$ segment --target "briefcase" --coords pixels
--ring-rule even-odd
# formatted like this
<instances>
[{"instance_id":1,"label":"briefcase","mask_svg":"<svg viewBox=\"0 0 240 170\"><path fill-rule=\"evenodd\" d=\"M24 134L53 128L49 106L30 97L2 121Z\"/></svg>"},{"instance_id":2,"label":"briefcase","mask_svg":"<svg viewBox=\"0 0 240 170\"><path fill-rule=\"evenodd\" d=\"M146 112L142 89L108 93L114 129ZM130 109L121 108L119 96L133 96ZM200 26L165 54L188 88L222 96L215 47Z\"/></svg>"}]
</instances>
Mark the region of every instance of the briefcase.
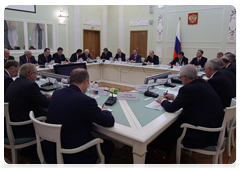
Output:
<instances>
[{"instance_id":1,"label":"briefcase","mask_svg":"<svg viewBox=\"0 0 240 170\"><path fill-rule=\"evenodd\" d=\"M159 149L154 149L150 147L148 147L148 151L146 155L145 168L177 168L177 163L171 160L170 158L166 157L166 154L162 151Z\"/></svg>"}]
</instances>

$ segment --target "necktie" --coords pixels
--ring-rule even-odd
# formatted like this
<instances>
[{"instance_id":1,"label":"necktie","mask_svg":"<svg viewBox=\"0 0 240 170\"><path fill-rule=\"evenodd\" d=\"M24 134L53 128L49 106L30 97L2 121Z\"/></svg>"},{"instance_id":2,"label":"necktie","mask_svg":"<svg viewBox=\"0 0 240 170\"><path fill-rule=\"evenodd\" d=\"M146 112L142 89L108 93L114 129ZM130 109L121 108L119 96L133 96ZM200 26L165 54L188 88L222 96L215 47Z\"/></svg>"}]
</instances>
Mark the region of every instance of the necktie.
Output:
<instances>
[{"instance_id":1,"label":"necktie","mask_svg":"<svg viewBox=\"0 0 240 170\"><path fill-rule=\"evenodd\" d=\"M134 55L134 61L136 61L136 55Z\"/></svg>"},{"instance_id":2,"label":"necktie","mask_svg":"<svg viewBox=\"0 0 240 170\"><path fill-rule=\"evenodd\" d=\"M61 55L59 55L60 60L61 62Z\"/></svg>"},{"instance_id":3,"label":"necktie","mask_svg":"<svg viewBox=\"0 0 240 170\"><path fill-rule=\"evenodd\" d=\"M28 63L30 63L30 59L28 57Z\"/></svg>"},{"instance_id":4,"label":"necktie","mask_svg":"<svg viewBox=\"0 0 240 170\"><path fill-rule=\"evenodd\" d=\"M48 59L46 55L46 61L48 64Z\"/></svg>"},{"instance_id":5,"label":"necktie","mask_svg":"<svg viewBox=\"0 0 240 170\"><path fill-rule=\"evenodd\" d=\"M198 66L200 63L200 59L198 59Z\"/></svg>"}]
</instances>

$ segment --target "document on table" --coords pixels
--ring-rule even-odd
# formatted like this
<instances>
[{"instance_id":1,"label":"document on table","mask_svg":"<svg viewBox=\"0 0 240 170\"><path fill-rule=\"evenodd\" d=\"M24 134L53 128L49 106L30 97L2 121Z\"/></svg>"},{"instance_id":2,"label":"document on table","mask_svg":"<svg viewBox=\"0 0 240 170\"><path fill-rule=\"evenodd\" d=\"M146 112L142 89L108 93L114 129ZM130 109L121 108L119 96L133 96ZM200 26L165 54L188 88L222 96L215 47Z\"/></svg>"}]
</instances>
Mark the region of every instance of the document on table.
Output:
<instances>
[{"instance_id":1,"label":"document on table","mask_svg":"<svg viewBox=\"0 0 240 170\"><path fill-rule=\"evenodd\" d=\"M159 103L155 101L153 101L153 102L145 106L145 107L153 109L162 110L163 108L160 103Z\"/></svg>"},{"instance_id":2,"label":"document on table","mask_svg":"<svg viewBox=\"0 0 240 170\"><path fill-rule=\"evenodd\" d=\"M171 87L168 91L168 93L175 95L173 96L177 96L179 91L179 89L183 86L180 87L179 85L178 87L172 88Z\"/></svg>"}]
</instances>

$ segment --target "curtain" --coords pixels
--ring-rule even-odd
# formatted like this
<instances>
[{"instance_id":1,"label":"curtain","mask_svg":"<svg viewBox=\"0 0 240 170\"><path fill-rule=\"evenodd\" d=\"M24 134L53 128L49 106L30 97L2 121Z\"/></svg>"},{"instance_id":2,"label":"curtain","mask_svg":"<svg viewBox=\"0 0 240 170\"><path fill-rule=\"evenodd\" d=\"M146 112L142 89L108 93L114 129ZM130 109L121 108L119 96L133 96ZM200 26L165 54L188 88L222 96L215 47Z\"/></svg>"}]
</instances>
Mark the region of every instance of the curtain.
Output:
<instances>
[{"instance_id":1,"label":"curtain","mask_svg":"<svg viewBox=\"0 0 240 170\"><path fill-rule=\"evenodd\" d=\"M6 21L8 28L8 37L9 43L12 48L15 46L18 46L18 39L17 30L17 26L15 21Z\"/></svg>"},{"instance_id":2,"label":"curtain","mask_svg":"<svg viewBox=\"0 0 240 170\"><path fill-rule=\"evenodd\" d=\"M8 33L8 26L6 20L4 20L4 49L6 44L7 46L11 45L9 44Z\"/></svg>"},{"instance_id":3,"label":"curtain","mask_svg":"<svg viewBox=\"0 0 240 170\"><path fill-rule=\"evenodd\" d=\"M31 44L34 48L39 49L43 49L44 47L44 29L43 25L44 26L43 24L35 23L34 25L33 23L32 34L32 44Z\"/></svg>"}]
</instances>

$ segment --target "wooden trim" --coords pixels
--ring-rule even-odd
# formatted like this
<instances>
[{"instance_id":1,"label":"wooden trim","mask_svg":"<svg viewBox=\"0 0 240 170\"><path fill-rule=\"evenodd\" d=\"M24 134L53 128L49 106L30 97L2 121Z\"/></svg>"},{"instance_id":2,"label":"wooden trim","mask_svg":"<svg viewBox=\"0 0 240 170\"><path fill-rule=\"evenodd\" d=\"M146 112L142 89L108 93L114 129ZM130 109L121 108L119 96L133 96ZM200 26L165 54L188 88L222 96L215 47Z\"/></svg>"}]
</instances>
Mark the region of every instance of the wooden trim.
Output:
<instances>
[{"instance_id":1,"label":"wooden trim","mask_svg":"<svg viewBox=\"0 0 240 170\"><path fill-rule=\"evenodd\" d=\"M83 54L85 49L84 46L84 31L98 32L99 32L99 56L100 54L99 58L101 55L101 31L99 30L83 29Z\"/></svg>"},{"instance_id":2,"label":"wooden trim","mask_svg":"<svg viewBox=\"0 0 240 170\"><path fill-rule=\"evenodd\" d=\"M130 33L130 51L129 49L130 53L129 57L130 57L132 53L131 48L132 43L131 42L131 33L134 32L146 32L147 34L146 40L147 42L146 41L147 47L148 50L148 30L131 30ZM146 55L146 59L148 55L148 54L147 52Z\"/></svg>"}]
</instances>

